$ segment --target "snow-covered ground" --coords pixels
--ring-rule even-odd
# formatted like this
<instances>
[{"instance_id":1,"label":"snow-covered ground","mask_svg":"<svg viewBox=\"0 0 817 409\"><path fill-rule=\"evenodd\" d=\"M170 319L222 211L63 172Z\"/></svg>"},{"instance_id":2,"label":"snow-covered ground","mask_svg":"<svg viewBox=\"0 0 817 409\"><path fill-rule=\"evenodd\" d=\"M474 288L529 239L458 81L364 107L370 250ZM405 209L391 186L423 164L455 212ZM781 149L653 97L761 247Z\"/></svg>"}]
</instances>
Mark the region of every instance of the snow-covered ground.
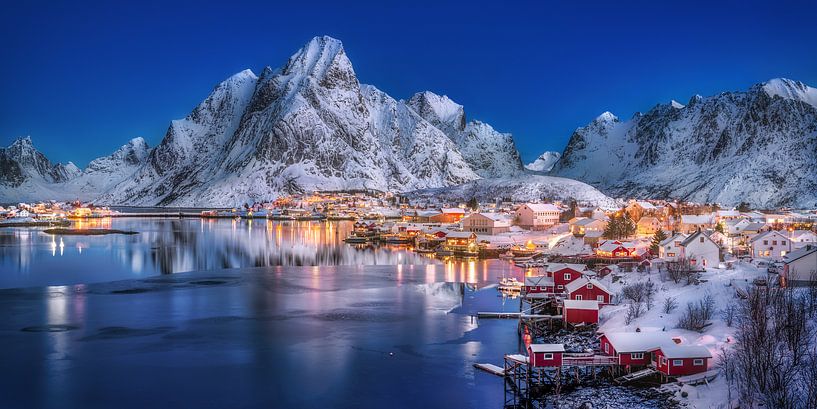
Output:
<instances>
[{"instance_id":1,"label":"snow-covered ground","mask_svg":"<svg viewBox=\"0 0 817 409\"><path fill-rule=\"evenodd\" d=\"M701 283L696 285L685 285L685 281L676 284L672 280L662 281L661 275L656 271L649 273L621 273L615 283L612 274L601 281L615 294L619 294L624 286L640 282L653 281L656 285L655 305L640 317L633 320L629 325L625 322L628 305L626 301L602 308L600 312L599 332L634 332L638 330L642 332L665 331L668 338L677 337L681 339L683 345L700 345L708 348L714 358L710 362L710 370L718 364L721 348L732 343L735 329L726 325L721 316L721 311L730 303L737 303L736 287L748 288L756 277L766 277L766 270L759 269L748 263L739 262L734 264L734 270L708 268L700 277ZM685 385L682 390L687 392L687 398L681 397L681 391L677 392L675 398L680 402L694 408L716 408L723 407L727 401L727 385L724 377L720 376L708 385L694 386ZM715 312L710 325L701 332L692 331L676 328L676 324L685 310L688 303L697 303L707 294L711 295L716 303ZM677 308L670 313L664 313L663 308L664 299L674 297L677 302Z\"/></svg>"}]
</instances>

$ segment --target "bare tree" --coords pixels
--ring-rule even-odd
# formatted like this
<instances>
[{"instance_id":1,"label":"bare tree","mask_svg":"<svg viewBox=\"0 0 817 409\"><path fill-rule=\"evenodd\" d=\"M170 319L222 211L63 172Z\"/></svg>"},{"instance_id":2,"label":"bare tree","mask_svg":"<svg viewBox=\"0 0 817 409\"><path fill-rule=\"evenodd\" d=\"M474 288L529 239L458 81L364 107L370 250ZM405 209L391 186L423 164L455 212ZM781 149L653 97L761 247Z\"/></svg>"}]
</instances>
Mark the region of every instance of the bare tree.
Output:
<instances>
[{"instance_id":1,"label":"bare tree","mask_svg":"<svg viewBox=\"0 0 817 409\"><path fill-rule=\"evenodd\" d=\"M673 312L678 306L677 298L669 296L664 299L663 310L664 313L669 314Z\"/></svg>"},{"instance_id":2,"label":"bare tree","mask_svg":"<svg viewBox=\"0 0 817 409\"><path fill-rule=\"evenodd\" d=\"M736 317L738 313L738 306L733 302L728 302L725 307L721 311L721 317L729 328L732 326Z\"/></svg>"},{"instance_id":3,"label":"bare tree","mask_svg":"<svg viewBox=\"0 0 817 409\"><path fill-rule=\"evenodd\" d=\"M696 331L701 331L708 325L714 313L715 301L711 294L707 294L697 303L688 302L686 310L679 319L677 326L679 328Z\"/></svg>"},{"instance_id":4,"label":"bare tree","mask_svg":"<svg viewBox=\"0 0 817 409\"><path fill-rule=\"evenodd\" d=\"M654 305L655 301L655 297L657 290L654 283L649 279L645 284L645 297L646 307L648 311L651 310Z\"/></svg>"}]
</instances>

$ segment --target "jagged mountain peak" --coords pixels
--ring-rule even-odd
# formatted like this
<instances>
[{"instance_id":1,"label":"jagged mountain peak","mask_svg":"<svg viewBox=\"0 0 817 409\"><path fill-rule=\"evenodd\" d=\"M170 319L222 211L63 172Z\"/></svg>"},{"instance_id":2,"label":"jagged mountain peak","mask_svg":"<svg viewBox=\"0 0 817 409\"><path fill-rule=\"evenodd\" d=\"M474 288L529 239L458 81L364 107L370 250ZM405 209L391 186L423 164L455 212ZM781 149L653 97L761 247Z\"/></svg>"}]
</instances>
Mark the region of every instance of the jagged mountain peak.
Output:
<instances>
[{"instance_id":1,"label":"jagged mountain peak","mask_svg":"<svg viewBox=\"0 0 817 409\"><path fill-rule=\"evenodd\" d=\"M299 79L307 77L313 78L327 88L341 87L349 89L360 87L353 68L345 52L341 41L328 36L316 36L294 54L290 58L280 73L284 76L292 76Z\"/></svg>"},{"instance_id":2,"label":"jagged mountain peak","mask_svg":"<svg viewBox=\"0 0 817 409\"><path fill-rule=\"evenodd\" d=\"M784 78L775 78L756 86L772 97L777 96L787 99L803 101L817 108L817 89L811 87L801 82Z\"/></svg>"},{"instance_id":3,"label":"jagged mountain peak","mask_svg":"<svg viewBox=\"0 0 817 409\"><path fill-rule=\"evenodd\" d=\"M684 105L673 99L673 100L670 101L670 106L677 109L681 109L685 107L685 105Z\"/></svg>"},{"instance_id":4,"label":"jagged mountain peak","mask_svg":"<svg viewBox=\"0 0 817 409\"><path fill-rule=\"evenodd\" d=\"M594 122L603 123L617 122L619 121L618 117L609 111L605 111L598 116L594 119Z\"/></svg>"}]
</instances>

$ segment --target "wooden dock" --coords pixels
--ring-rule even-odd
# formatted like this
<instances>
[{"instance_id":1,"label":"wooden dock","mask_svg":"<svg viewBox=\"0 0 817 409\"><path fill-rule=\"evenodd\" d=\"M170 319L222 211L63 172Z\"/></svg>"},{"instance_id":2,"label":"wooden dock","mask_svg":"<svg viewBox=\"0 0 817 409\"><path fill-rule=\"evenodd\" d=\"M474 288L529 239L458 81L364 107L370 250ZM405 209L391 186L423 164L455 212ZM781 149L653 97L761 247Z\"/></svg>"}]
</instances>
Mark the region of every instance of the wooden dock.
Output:
<instances>
[{"instance_id":1,"label":"wooden dock","mask_svg":"<svg viewBox=\"0 0 817 409\"><path fill-rule=\"evenodd\" d=\"M614 382L618 384L622 384L650 376L659 372L655 368L645 368L645 369L634 372L614 379Z\"/></svg>"},{"instance_id":2,"label":"wooden dock","mask_svg":"<svg viewBox=\"0 0 817 409\"><path fill-rule=\"evenodd\" d=\"M486 363L475 363L473 366L476 368L498 376L502 376L504 377L506 373L504 368L492 364Z\"/></svg>"},{"instance_id":3,"label":"wooden dock","mask_svg":"<svg viewBox=\"0 0 817 409\"><path fill-rule=\"evenodd\" d=\"M496 319L518 319L522 314L519 312L477 312L477 318Z\"/></svg>"}]
</instances>

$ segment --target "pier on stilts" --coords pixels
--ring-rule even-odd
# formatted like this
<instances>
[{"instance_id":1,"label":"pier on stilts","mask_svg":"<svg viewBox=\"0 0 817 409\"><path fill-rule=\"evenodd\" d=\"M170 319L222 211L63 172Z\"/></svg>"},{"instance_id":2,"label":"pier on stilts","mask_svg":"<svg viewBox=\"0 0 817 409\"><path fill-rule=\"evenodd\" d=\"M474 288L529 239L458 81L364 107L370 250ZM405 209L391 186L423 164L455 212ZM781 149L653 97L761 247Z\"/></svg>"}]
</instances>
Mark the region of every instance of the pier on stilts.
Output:
<instances>
[{"instance_id":1,"label":"pier on stilts","mask_svg":"<svg viewBox=\"0 0 817 409\"><path fill-rule=\"evenodd\" d=\"M558 401L562 386L568 378L575 377L577 381L589 372L595 378L600 372L605 370L609 371L618 364L617 358L603 355L562 353L560 358L553 364L547 361L543 364L537 360L521 354L513 354L505 355L503 372L505 387L504 403L506 408L546 408L548 402Z\"/></svg>"}]
</instances>

